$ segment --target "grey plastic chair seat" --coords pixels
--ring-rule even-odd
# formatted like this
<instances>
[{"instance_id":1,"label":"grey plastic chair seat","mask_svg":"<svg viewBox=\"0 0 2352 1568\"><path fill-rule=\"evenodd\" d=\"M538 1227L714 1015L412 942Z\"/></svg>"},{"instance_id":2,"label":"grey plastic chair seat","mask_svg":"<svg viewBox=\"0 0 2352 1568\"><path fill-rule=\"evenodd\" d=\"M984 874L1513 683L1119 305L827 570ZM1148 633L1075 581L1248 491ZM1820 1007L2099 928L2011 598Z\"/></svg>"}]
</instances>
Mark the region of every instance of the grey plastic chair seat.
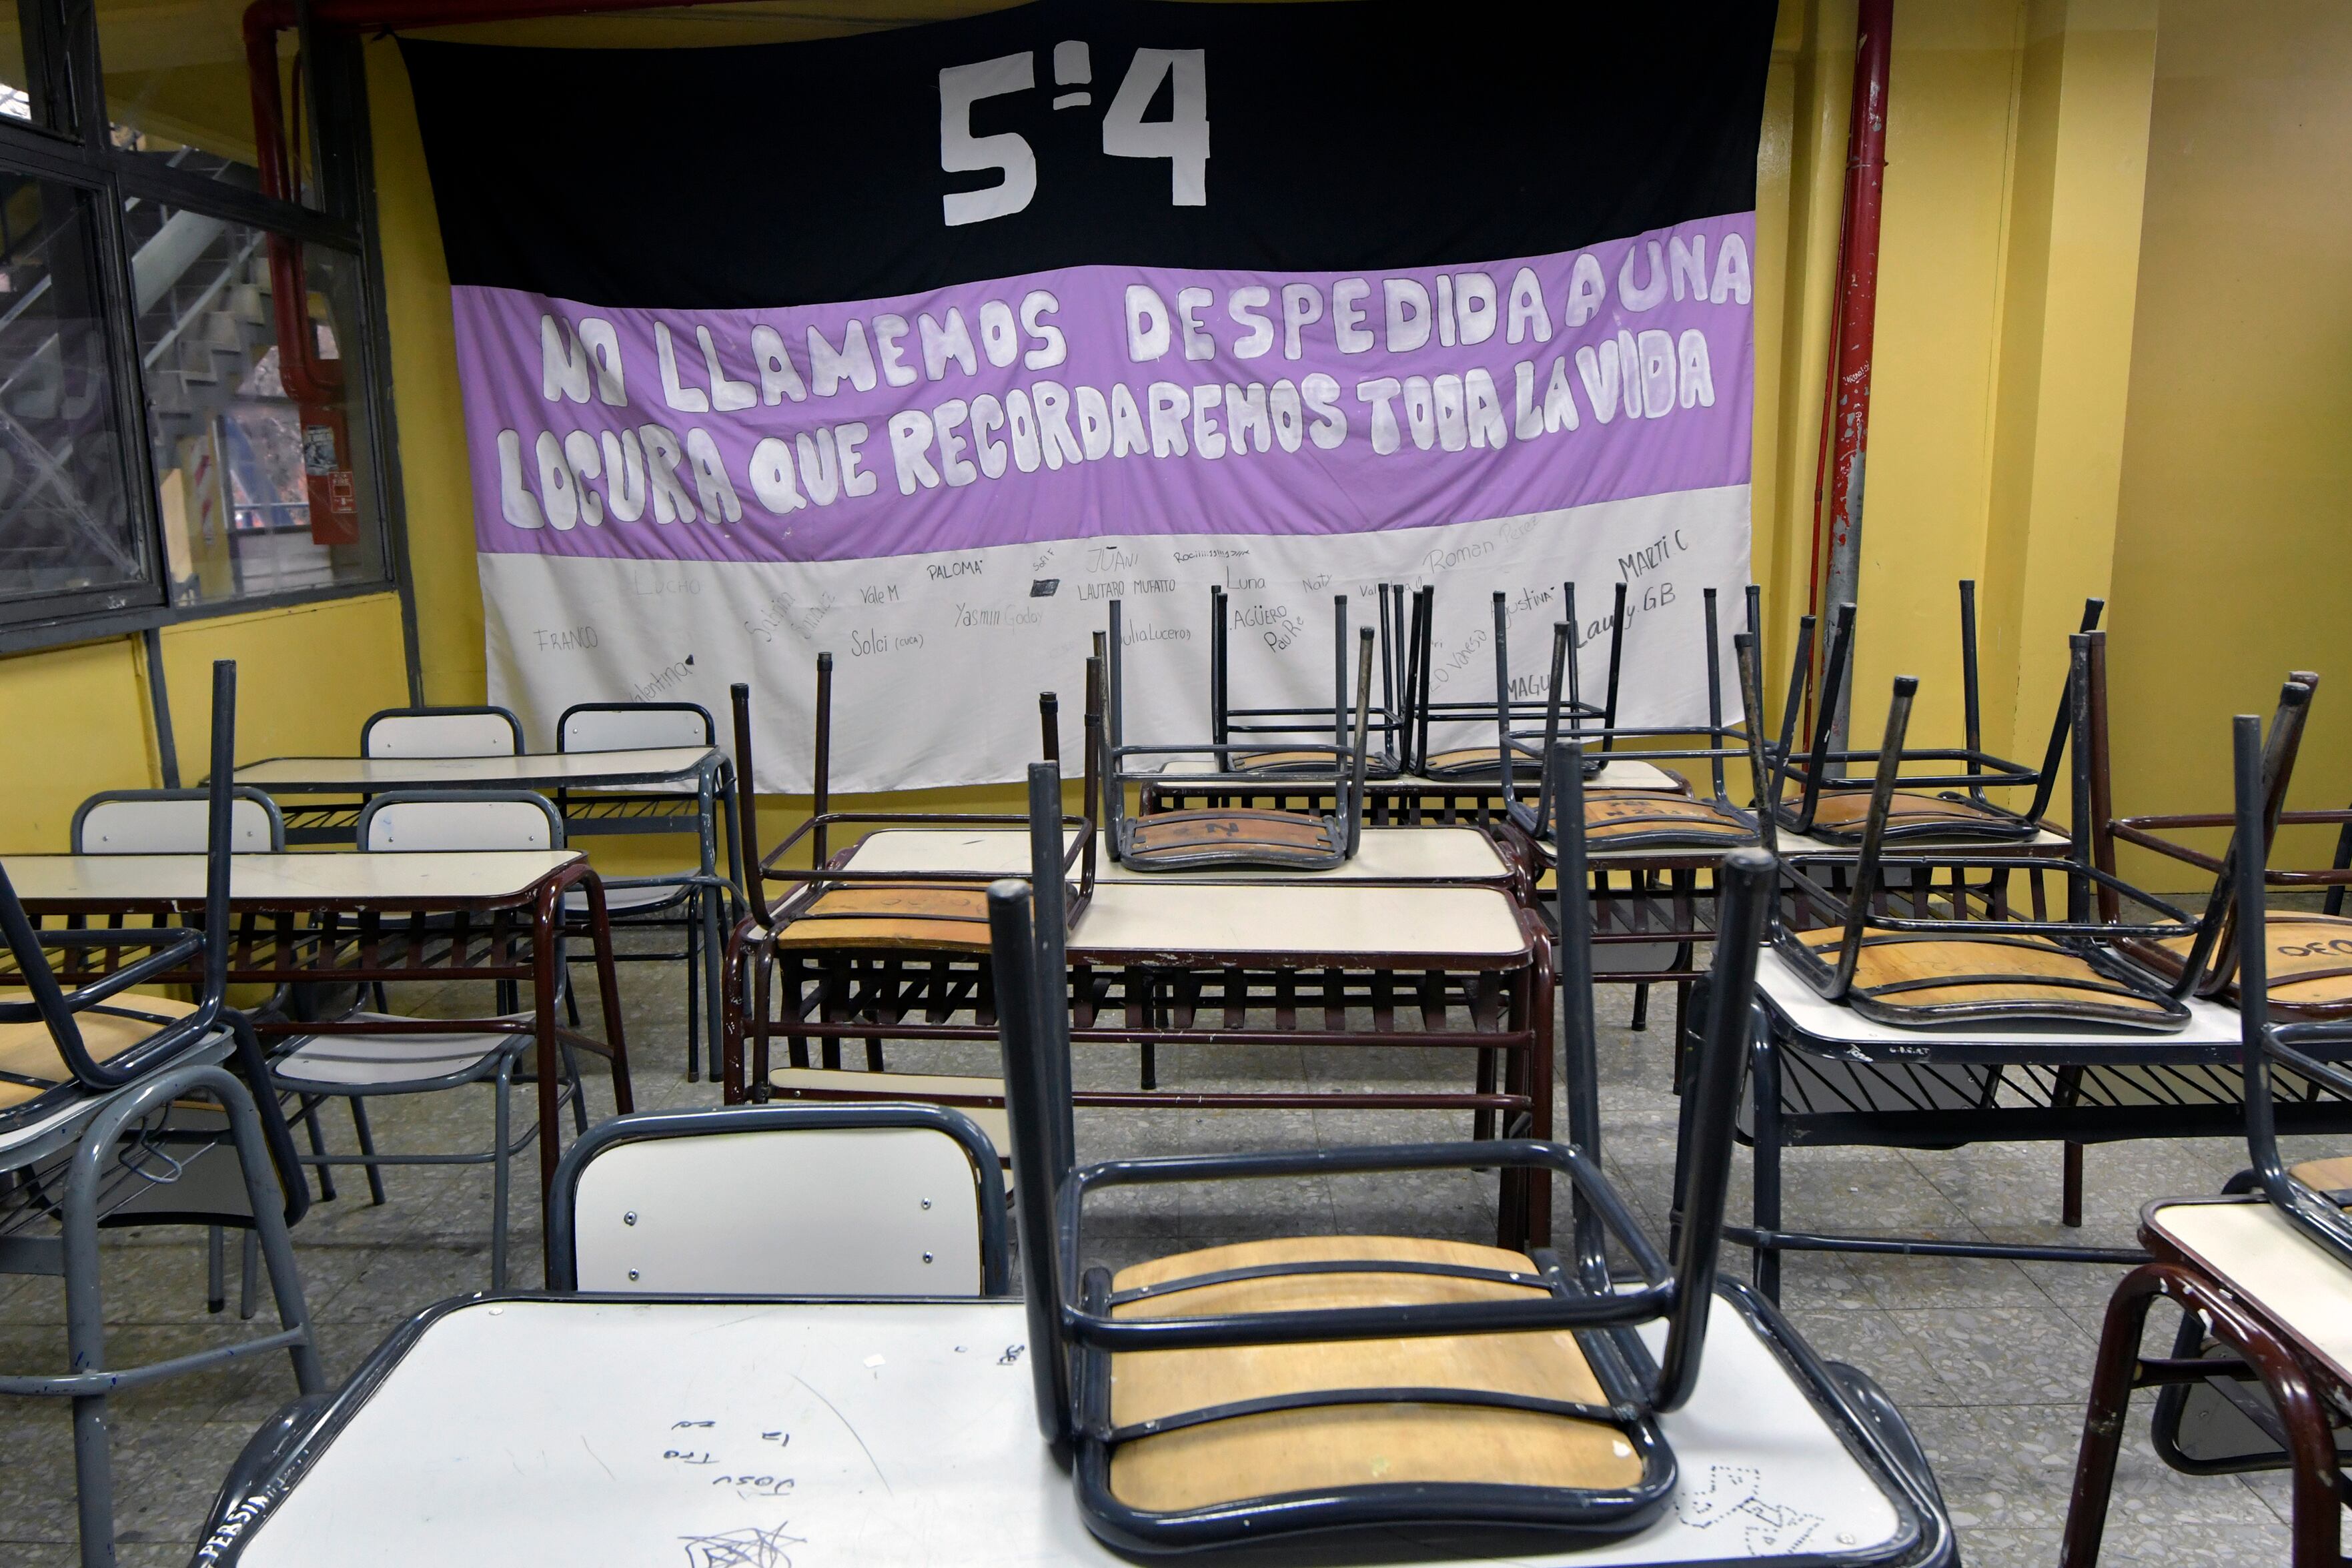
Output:
<instances>
[{"instance_id":1,"label":"grey plastic chair seat","mask_svg":"<svg viewBox=\"0 0 2352 1568\"><path fill-rule=\"evenodd\" d=\"M510 1034L480 1032L296 1036L291 1048L274 1061L272 1076L281 1089L307 1092L345 1092L355 1087L373 1092L398 1092L407 1086L423 1092L495 1071L497 1057L519 1055L533 1044L527 1015L517 1018L524 1031ZM398 1015L358 1011L346 1017L345 1022L402 1021Z\"/></svg>"}]
</instances>

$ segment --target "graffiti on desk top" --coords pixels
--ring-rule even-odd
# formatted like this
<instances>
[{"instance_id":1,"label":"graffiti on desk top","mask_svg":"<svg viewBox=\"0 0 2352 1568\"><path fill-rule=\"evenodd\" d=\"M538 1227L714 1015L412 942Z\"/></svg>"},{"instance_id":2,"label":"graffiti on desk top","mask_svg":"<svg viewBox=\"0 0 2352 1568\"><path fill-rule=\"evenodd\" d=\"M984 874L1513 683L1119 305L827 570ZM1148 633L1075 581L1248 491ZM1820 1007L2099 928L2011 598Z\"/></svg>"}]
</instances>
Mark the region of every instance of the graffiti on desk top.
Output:
<instances>
[{"instance_id":1,"label":"graffiti on desk top","mask_svg":"<svg viewBox=\"0 0 2352 1568\"><path fill-rule=\"evenodd\" d=\"M790 1521L770 1530L749 1527L719 1534L681 1537L688 1568L789 1568L792 1561L788 1547L805 1543L804 1539L786 1534Z\"/></svg>"},{"instance_id":2,"label":"graffiti on desk top","mask_svg":"<svg viewBox=\"0 0 2352 1568\"><path fill-rule=\"evenodd\" d=\"M780 1473L777 1461L792 1441L791 1432L782 1428L760 1430L756 1436L760 1448L747 1459L740 1437L730 1440L713 1419L681 1419L670 1424L668 1444L660 1454L663 1462L698 1469L709 1468L719 1470L704 1483L711 1487L730 1490L745 1500L784 1497L792 1493L797 1484L793 1477Z\"/></svg>"},{"instance_id":3,"label":"graffiti on desk top","mask_svg":"<svg viewBox=\"0 0 2352 1568\"><path fill-rule=\"evenodd\" d=\"M1674 1507L1680 1521L1692 1529L1709 1530L1727 1524L1739 1530L1747 1554L1753 1556L1794 1554L1823 1521L1822 1515L1766 1500L1762 1496L1762 1473L1756 1468L1712 1464L1704 1486L1685 1486L1678 1491Z\"/></svg>"}]
</instances>

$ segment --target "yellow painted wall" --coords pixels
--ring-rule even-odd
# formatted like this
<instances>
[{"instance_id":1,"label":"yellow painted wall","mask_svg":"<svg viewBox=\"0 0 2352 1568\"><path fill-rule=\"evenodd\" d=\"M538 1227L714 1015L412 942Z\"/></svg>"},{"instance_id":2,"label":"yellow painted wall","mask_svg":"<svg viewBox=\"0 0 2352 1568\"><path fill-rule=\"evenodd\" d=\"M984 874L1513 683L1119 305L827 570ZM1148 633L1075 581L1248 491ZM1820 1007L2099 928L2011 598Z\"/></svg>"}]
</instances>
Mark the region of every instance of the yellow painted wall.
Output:
<instances>
[{"instance_id":1,"label":"yellow painted wall","mask_svg":"<svg viewBox=\"0 0 2352 1568\"><path fill-rule=\"evenodd\" d=\"M205 773L212 660L230 657L239 664L238 762L292 753L351 753L367 714L407 702L398 601L389 592L194 622L166 629L162 635L165 675L184 784L194 784ZM9 736L9 810L0 817L0 853L65 850L73 809L91 793L107 789L155 787L163 783L142 647L132 636L0 659L0 732Z\"/></svg>"},{"instance_id":2,"label":"yellow painted wall","mask_svg":"<svg viewBox=\"0 0 2352 1568\"><path fill-rule=\"evenodd\" d=\"M2163 0L2114 572L2116 803L2126 812L2227 809L2227 715L2270 711L2287 670L2323 672L2291 803L2341 809L2352 796L2352 530L2346 502L2352 494L2352 11L2326 0ZM2282 842L2283 855L2325 856L2333 844L2306 835Z\"/></svg>"}]
</instances>

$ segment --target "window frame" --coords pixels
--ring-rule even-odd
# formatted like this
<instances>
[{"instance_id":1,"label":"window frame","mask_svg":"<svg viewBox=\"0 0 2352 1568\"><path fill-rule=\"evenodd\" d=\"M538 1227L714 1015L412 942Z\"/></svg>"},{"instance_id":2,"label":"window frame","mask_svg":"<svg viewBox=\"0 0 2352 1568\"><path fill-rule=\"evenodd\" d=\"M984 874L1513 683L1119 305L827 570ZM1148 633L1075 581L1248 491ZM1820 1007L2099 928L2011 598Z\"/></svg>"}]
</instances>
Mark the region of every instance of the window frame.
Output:
<instances>
[{"instance_id":1,"label":"window frame","mask_svg":"<svg viewBox=\"0 0 2352 1568\"><path fill-rule=\"evenodd\" d=\"M111 146L93 0L16 0L20 17L28 16L26 75L37 75L51 96L58 129L0 115L0 172L68 184L89 197L95 226L105 342L121 444L129 516L147 557L145 583L33 597L0 606L0 654L64 645L188 622L387 592L401 594L412 683L417 662L392 426L389 354L367 159L364 78L354 40L302 27L303 102L314 106L312 171L323 208L277 199L204 175L162 166ZM186 605L172 604L122 204L132 196L200 213L339 252L355 277L360 329L337 349L365 397L351 436L364 446L379 573L373 579ZM315 89L323 52L336 91L323 96ZM47 44L47 58L31 58L37 41Z\"/></svg>"}]
</instances>

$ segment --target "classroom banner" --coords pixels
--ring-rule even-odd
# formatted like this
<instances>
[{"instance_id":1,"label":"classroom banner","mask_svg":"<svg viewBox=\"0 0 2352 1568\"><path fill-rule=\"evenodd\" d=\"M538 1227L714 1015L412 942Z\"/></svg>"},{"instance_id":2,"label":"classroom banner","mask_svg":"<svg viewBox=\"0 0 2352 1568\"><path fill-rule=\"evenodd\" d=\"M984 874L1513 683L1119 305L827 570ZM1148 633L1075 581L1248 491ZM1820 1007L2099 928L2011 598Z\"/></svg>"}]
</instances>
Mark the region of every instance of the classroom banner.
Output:
<instances>
[{"instance_id":1,"label":"classroom banner","mask_svg":"<svg viewBox=\"0 0 2352 1568\"><path fill-rule=\"evenodd\" d=\"M1203 737L1209 588L1231 593L1236 700L1328 703L1335 595L1370 624L1375 583L1436 584L1436 696L1492 696L1492 593L1507 594L1514 686L1539 693L1566 582L1575 583L1588 680L1602 674L1614 588L1627 585L1627 721L1693 720L1705 715L1704 591L1717 590L1726 650L1748 571L1755 160L1772 8L1750 4L1433 8L1412 0L1212 5L1050 0L954 21L815 42L654 50L556 50L405 42L448 258L491 693L545 745L563 707L585 700L692 700L723 715L730 681L754 685L763 788L806 789L814 654L836 655L835 787L880 789L1012 779L1036 753L1036 694L1059 690L1072 756L1084 658L1113 598L1123 601L1131 741Z\"/></svg>"}]
</instances>

